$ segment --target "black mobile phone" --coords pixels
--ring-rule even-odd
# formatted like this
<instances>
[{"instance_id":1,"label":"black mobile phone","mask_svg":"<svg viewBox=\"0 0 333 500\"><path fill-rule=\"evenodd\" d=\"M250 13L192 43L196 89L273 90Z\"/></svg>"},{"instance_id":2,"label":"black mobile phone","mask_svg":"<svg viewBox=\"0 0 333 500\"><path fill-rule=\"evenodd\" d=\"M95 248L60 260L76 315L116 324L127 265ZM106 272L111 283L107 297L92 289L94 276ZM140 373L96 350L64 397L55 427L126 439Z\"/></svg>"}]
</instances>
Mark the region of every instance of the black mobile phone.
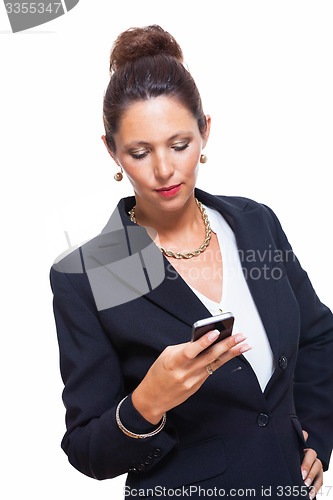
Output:
<instances>
[{"instance_id":1,"label":"black mobile phone","mask_svg":"<svg viewBox=\"0 0 333 500\"><path fill-rule=\"evenodd\" d=\"M213 344L222 340L232 335L232 331L234 322L234 316L230 311L225 313L210 317L199 320L193 324L192 329L192 336L191 341L195 341L208 332L216 329L220 331L220 335L213 343Z\"/></svg>"}]
</instances>

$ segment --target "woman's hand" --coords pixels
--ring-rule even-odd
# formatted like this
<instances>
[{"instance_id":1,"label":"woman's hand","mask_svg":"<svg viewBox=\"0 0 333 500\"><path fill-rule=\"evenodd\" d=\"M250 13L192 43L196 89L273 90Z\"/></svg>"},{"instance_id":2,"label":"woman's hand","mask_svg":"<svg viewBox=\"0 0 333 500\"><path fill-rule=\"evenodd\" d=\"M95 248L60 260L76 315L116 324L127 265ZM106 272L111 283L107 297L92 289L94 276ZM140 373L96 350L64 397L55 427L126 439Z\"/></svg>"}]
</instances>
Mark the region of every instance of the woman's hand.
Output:
<instances>
[{"instance_id":1,"label":"woman's hand","mask_svg":"<svg viewBox=\"0 0 333 500\"><path fill-rule=\"evenodd\" d=\"M243 342L246 338L241 334L233 335L211 346L218 336L219 332L215 330L206 334L196 341L169 346L164 350L153 364L142 381L132 394L133 405L145 419L154 425L158 424L165 412L182 403L197 391L209 376L207 365L214 371L231 359L252 348Z\"/></svg>"},{"instance_id":2,"label":"woman's hand","mask_svg":"<svg viewBox=\"0 0 333 500\"><path fill-rule=\"evenodd\" d=\"M312 449L308 448L304 450L305 455L301 466L302 474L305 485L312 488L309 495L310 499L314 498L320 489L323 484L323 469L321 461L317 457L317 453ZM306 441L308 437L308 433L303 430L304 439Z\"/></svg>"}]
</instances>

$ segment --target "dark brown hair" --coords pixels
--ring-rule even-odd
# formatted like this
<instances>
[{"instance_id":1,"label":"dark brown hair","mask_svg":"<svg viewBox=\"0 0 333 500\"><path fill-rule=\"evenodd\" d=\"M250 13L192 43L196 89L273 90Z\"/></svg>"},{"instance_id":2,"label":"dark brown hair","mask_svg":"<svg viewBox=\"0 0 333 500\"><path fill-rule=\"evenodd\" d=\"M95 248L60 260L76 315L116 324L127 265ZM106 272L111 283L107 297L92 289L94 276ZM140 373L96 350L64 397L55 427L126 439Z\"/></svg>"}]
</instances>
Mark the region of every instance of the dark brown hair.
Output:
<instances>
[{"instance_id":1,"label":"dark brown hair","mask_svg":"<svg viewBox=\"0 0 333 500\"><path fill-rule=\"evenodd\" d=\"M206 118L203 112L200 94L192 77L183 65L183 56L181 48L172 36L156 24L141 28L132 28L120 34L113 46L110 58L110 68L111 78L104 97L103 112L103 119L107 144L110 151L115 152L114 134L118 132L121 116L131 103L165 95L175 98L193 114L197 121L199 130L202 135L206 132L207 125Z\"/></svg>"}]
</instances>

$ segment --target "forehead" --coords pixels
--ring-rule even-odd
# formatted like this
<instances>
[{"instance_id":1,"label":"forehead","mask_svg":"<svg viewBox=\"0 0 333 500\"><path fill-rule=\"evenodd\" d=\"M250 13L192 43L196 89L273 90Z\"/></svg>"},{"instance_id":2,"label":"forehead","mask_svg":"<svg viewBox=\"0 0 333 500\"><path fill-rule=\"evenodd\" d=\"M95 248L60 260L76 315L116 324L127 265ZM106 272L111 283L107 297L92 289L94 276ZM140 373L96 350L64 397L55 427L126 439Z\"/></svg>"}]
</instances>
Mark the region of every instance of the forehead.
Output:
<instances>
[{"instance_id":1,"label":"forehead","mask_svg":"<svg viewBox=\"0 0 333 500\"><path fill-rule=\"evenodd\" d=\"M119 129L117 135L122 142L137 141L156 141L166 139L180 132L195 134L199 134L197 121L189 110L177 100L171 97L167 97L163 96L142 101L131 104L122 115Z\"/></svg>"}]
</instances>

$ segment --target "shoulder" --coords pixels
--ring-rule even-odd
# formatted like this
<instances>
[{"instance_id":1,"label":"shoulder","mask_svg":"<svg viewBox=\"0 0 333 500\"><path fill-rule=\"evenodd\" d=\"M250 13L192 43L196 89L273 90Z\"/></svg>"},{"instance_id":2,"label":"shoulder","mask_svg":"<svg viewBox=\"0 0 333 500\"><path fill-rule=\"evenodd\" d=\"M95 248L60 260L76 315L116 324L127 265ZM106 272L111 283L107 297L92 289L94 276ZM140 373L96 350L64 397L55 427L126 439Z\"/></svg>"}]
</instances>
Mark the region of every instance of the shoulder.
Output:
<instances>
[{"instance_id":1,"label":"shoulder","mask_svg":"<svg viewBox=\"0 0 333 500\"><path fill-rule=\"evenodd\" d=\"M262 205L258 202L249 198L241 196L234 196L218 195L209 193L200 189L196 188L195 191L195 196L201 201L209 206L219 205L221 203L227 207L243 210L249 208L256 208Z\"/></svg>"},{"instance_id":2,"label":"shoulder","mask_svg":"<svg viewBox=\"0 0 333 500\"><path fill-rule=\"evenodd\" d=\"M92 295L98 310L105 309L105 302L109 307L111 298L113 306L123 301L124 296L135 295L143 286L147 287L146 273L152 273L154 280L162 280L164 276L164 269L163 256L149 237L145 229L131 222L127 214L128 208L133 201L131 197L121 201L113 212L102 232L87 242L76 248L69 249L58 257L53 264L50 271L51 285L54 295L70 296L75 291L77 296L85 297L85 301L92 304Z\"/></svg>"},{"instance_id":3,"label":"shoulder","mask_svg":"<svg viewBox=\"0 0 333 500\"><path fill-rule=\"evenodd\" d=\"M241 196L234 196L216 195L212 195L214 196L219 200L237 209L244 210L248 210L257 209L265 206L259 202L249 198Z\"/></svg>"},{"instance_id":4,"label":"shoulder","mask_svg":"<svg viewBox=\"0 0 333 500\"><path fill-rule=\"evenodd\" d=\"M198 199L208 206L231 215L239 215L242 213L246 213L254 211L265 216L270 220L277 219L276 215L271 208L264 204L255 200L241 196L231 196L211 194L198 189L196 189L196 195Z\"/></svg>"},{"instance_id":5,"label":"shoulder","mask_svg":"<svg viewBox=\"0 0 333 500\"><path fill-rule=\"evenodd\" d=\"M80 274L85 273L87 269L94 267L94 262L98 253L98 258L103 258L103 248L109 249L124 243L126 239L125 236L125 223L132 224L126 215L126 206L133 204L133 197L129 197L120 200L118 204L115 208L101 232L80 245L76 245L66 250L56 257L52 266L52 270L63 273L74 274Z\"/></svg>"},{"instance_id":6,"label":"shoulder","mask_svg":"<svg viewBox=\"0 0 333 500\"><path fill-rule=\"evenodd\" d=\"M275 226L279 221L277 216L271 207L265 204L255 200L246 197L236 196L216 196L221 200L234 208L234 209L243 211L245 213L255 211L259 216L264 217L267 221L271 223Z\"/></svg>"},{"instance_id":7,"label":"shoulder","mask_svg":"<svg viewBox=\"0 0 333 500\"><path fill-rule=\"evenodd\" d=\"M218 211L227 221L234 231L237 229L243 233L261 234L266 233L277 242L284 241L286 237L280 223L278 218L272 209L265 204L246 197L240 196L213 195L200 190L196 190L196 195L201 202L205 205Z\"/></svg>"}]
</instances>

